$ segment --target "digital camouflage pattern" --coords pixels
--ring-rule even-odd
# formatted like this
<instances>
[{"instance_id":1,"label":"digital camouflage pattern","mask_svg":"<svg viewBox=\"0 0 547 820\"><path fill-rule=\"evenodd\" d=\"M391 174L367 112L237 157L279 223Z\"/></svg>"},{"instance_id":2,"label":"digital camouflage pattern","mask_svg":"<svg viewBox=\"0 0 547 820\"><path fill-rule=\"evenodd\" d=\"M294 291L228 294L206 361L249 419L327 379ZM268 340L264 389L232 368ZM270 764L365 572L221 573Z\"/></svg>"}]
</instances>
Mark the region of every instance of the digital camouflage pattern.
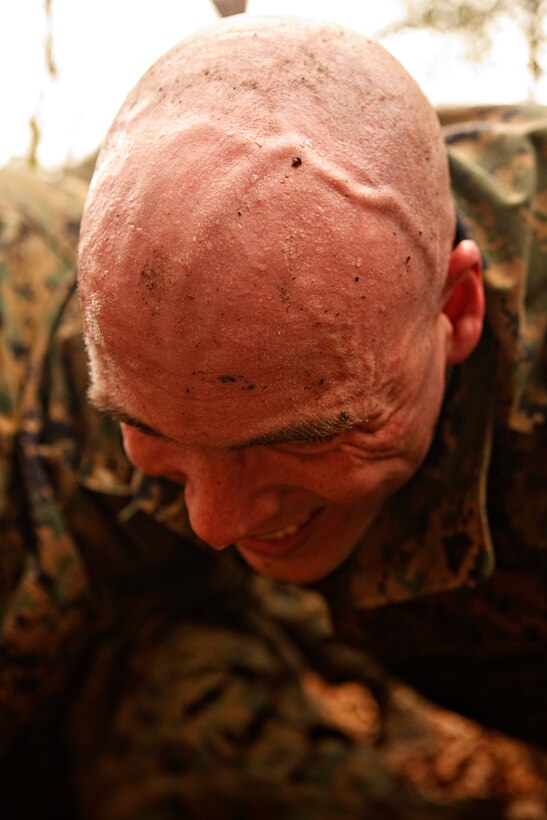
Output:
<instances>
[{"instance_id":1,"label":"digital camouflage pattern","mask_svg":"<svg viewBox=\"0 0 547 820\"><path fill-rule=\"evenodd\" d=\"M546 708L536 710L534 675L545 672L545 506L545 465L539 451L546 405L544 343L547 278L541 257L542 198L547 190L541 175L547 115L543 110L489 110L451 113L445 117L457 205L488 260L489 328L473 360L453 372L438 435L427 463L371 531L351 562L314 592L255 577L231 551L214 555L191 535L178 487L134 472L124 457L117 426L91 409L85 401L86 368L75 289L74 244L86 186L68 178L54 184L10 171L0 171L0 601L2 617L0 668L0 816L15 820L37 815L95 820L168 820L181 817L214 818L536 818L547 817L546 756L533 745ZM384 672L377 658L439 701L525 740L519 742L436 706ZM499 671L501 658L511 686L494 716L485 708L507 681L488 677L490 662ZM479 686L469 686L469 705L451 703L474 677L491 687L474 703Z\"/></svg>"},{"instance_id":2,"label":"digital camouflage pattern","mask_svg":"<svg viewBox=\"0 0 547 820\"><path fill-rule=\"evenodd\" d=\"M456 203L463 222L481 248L486 265L487 324L481 343L469 361L453 371L435 441L424 466L383 511L346 567L323 589L334 604L337 628L435 700L495 727L547 744L547 464L547 344L547 119L544 107L506 107L442 111ZM515 709L515 691L522 694Z\"/></svg>"}]
</instances>

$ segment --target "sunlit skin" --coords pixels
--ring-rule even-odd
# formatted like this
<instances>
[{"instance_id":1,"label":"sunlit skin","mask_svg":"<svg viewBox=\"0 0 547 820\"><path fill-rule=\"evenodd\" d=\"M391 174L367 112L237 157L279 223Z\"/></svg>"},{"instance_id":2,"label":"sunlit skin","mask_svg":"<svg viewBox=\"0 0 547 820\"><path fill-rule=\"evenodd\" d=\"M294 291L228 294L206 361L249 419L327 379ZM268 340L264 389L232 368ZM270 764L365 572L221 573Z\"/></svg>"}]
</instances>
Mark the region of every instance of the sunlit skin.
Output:
<instances>
[{"instance_id":1,"label":"sunlit skin","mask_svg":"<svg viewBox=\"0 0 547 820\"><path fill-rule=\"evenodd\" d=\"M325 577L348 557L384 504L417 470L429 448L442 401L446 367L464 360L479 340L483 314L480 255L474 243L467 240L451 251L453 223L446 167L434 138L425 159L435 182L427 199L422 178L410 192L408 168L392 174L388 184L356 178L352 152L344 171L330 124L327 158L314 124L315 94L298 99L299 136L296 140L291 110L270 143L272 100L262 113L243 93L232 103L236 110L218 130L191 123L171 135L161 127L161 113L137 115L135 121L114 128L83 220L81 254L81 289L92 380L91 401L120 420L127 456L142 471L181 483L193 531L216 550L234 546L255 571L291 582L310 583ZM368 63L381 62L390 88L409 82L398 65L380 54ZM310 37L317 54L340 47L338 34L318 37L312 26ZM363 71L357 37L338 71ZM275 52L298 47L283 30L262 46ZM239 139L252 110L259 139L250 148ZM257 69L242 49L238 78ZM191 103L208 111L213 101L194 95ZM308 108L309 145L300 112ZM402 118L381 99L383 115ZM422 154L428 136L411 140ZM238 137L226 157L235 120ZM426 103L416 90L416 103L430 116ZM371 145L367 162L378 156L379 145ZM222 42L214 59L222 62ZM120 133L126 149L119 153Z\"/></svg>"}]
</instances>

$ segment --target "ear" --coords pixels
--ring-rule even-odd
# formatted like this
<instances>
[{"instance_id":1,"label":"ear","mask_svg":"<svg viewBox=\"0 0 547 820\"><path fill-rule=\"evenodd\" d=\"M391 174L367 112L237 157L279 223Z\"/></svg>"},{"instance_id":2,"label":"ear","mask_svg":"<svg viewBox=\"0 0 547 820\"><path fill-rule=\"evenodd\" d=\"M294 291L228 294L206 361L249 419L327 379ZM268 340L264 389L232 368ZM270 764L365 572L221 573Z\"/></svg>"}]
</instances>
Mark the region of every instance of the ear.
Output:
<instances>
[{"instance_id":1,"label":"ear","mask_svg":"<svg viewBox=\"0 0 547 820\"><path fill-rule=\"evenodd\" d=\"M450 257L448 272L443 295L443 306L442 311L450 323L452 332L447 342L447 364L452 365L461 362L467 358L478 343L482 329L484 317L484 293L482 275L482 263L480 251L476 243L470 240L463 240L453 250Z\"/></svg>"}]
</instances>

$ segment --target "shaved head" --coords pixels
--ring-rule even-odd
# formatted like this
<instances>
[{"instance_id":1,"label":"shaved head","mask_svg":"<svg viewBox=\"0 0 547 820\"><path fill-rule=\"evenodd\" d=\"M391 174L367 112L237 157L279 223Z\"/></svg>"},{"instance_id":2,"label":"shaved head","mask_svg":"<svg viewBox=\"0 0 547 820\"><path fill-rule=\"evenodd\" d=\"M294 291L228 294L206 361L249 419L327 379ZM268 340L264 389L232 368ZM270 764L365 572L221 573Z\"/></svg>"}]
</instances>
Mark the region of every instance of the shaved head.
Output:
<instances>
[{"instance_id":1,"label":"shaved head","mask_svg":"<svg viewBox=\"0 0 547 820\"><path fill-rule=\"evenodd\" d=\"M453 218L445 152L436 115L415 82L381 46L357 34L332 24L285 18L253 18L244 15L222 22L182 42L158 61L132 91L114 122L100 156L82 226L80 284L85 315L94 317L87 331L92 342L100 343L102 301L111 307L127 287L141 289L144 307L153 315L160 292L164 299L177 278L196 279L198 287L249 287L249 278L271 275L271 253L276 254L276 273L286 295L297 283L305 289L313 270L312 289L316 291L318 277L327 276L329 289L351 267L371 279L388 273L394 251L405 279L394 284L407 306L411 293L426 302L439 296L453 233ZM385 250L386 264L382 272L361 269L371 232L366 228L378 214L392 222L393 243ZM333 246L337 244L341 257L337 270L333 270Z\"/></svg>"},{"instance_id":2,"label":"shaved head","mask_svg":"<svg viewBox=\"0 0 547 820\"><path fill-rule=\"evenodd\" d=\"M442 311L455 227L446 157L437 116L413 80L382 47L337 25L282 17L263 18L241 15L221 22L183 41L155 64L132 91L116 117L100 155L82 222L79 269L81 298L95 404L125 422L127 453L138 467L183 483L192 527L213 546L235 542L250 563L269 574L295 581L319 578L342 560L383 503L416 469L428 448L441 401L444 371L453 334L451 321ZM302 472L301 462L281 466L281 453L303 441L364 435L384 440L378 471L358 467L358 477L332 459L324 470ZM321 523L302 553L276 564L277 535L266 563L249 557L257 545L246 537L265 530L300 531L308 519ZM220 491L220 461L212 470L211 460L231 452L252 467L226 477L226 494ZM158 441L176 455L160 458ZM340 540L340 521L349 522L346 535ZM249 452L274 461L268 468Z\"/></svg>"}]
</instances>

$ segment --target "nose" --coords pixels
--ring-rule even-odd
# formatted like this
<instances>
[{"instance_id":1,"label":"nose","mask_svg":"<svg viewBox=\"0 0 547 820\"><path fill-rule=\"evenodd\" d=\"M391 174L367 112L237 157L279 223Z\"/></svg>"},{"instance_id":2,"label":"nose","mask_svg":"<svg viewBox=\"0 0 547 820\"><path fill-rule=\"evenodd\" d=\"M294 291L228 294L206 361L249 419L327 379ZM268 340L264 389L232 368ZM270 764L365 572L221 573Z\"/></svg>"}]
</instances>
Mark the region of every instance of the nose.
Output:
<instances>
[{"instance_id":1,"label":"nose","mask_svg":"<svg viewBox=\"0 0 547 820\"><path fill-rule=\"evenodd\" d=\"M220 550L239 540L250 533L263 522L275 517L280 505L280 494L274 483L269 484L263 466L250 463L249 453L241 452L219 454L196 453L185 459L185 469L186 479L184 493L191 526L195 533L211 547Z\"/></svg>"}]
</instances>

